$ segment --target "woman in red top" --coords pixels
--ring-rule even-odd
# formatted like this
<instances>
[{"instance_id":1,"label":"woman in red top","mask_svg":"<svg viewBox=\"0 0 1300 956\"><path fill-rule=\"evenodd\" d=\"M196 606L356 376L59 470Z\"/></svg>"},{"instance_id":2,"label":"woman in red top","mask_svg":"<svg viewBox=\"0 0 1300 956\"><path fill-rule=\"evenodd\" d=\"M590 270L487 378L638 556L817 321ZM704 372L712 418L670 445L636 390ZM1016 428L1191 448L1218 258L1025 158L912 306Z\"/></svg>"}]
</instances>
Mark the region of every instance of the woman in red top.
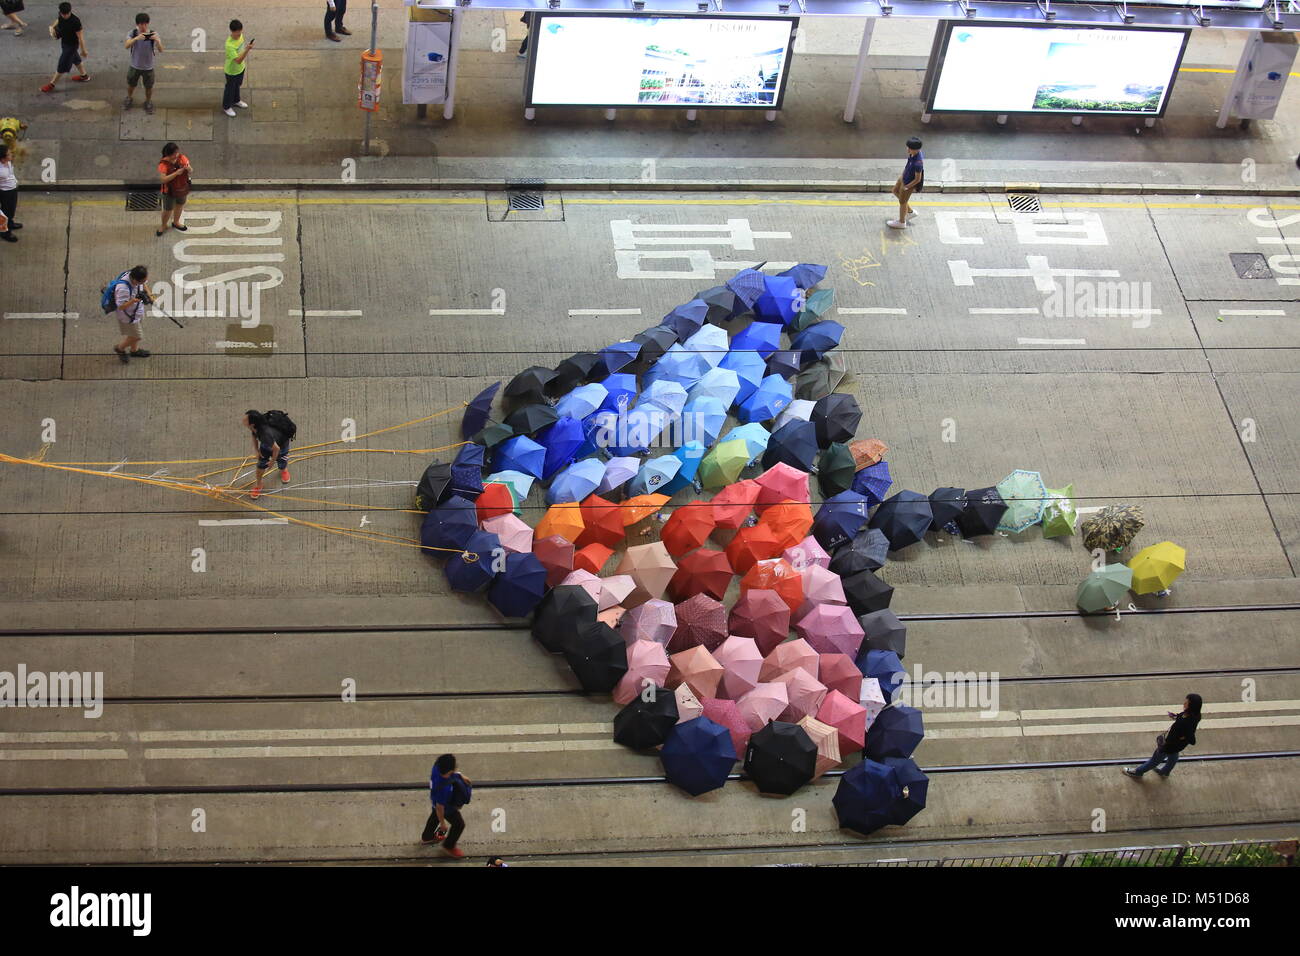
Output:
<instances>
[{"instance_id":1,"label":"woman in red top","mask_svg":"<svg viewBox=\"0 0 1300 956\"><path fill-rule=\"evenodd\" d=\"M182 213L190 191L192 170L188 159L174 142L169 142L163 147L162 158L158 165L161 184L162 211L160 228L156 232L156 236L162 236L170 224L180 231L187 231L187 227L181 224Z\"/></svg>"}]
</instances>

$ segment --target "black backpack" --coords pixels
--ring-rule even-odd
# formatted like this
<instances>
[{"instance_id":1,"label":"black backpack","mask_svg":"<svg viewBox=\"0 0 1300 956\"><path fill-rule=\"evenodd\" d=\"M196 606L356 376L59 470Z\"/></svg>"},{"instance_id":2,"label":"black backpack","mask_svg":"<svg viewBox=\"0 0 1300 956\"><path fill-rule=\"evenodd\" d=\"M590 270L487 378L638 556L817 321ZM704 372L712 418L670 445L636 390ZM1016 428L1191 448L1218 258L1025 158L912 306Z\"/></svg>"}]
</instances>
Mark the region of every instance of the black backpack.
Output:
<instances>
[{"instance_id":1,"label":"black backpack","mask_svg":"<svg viewBox=\"0 0 1300 956\"><path fill-rule=\"evenodd\" d=\"M284 411L278 410L269 410L263 416L267 426L275 430L287 441L292 441L296 435L296 425Z\"/></svg>"},{"instance_id":2,"label":"black backpack","mask_svg":"<svg viewBox=\"0 0 1300 956\"><path fill-rule=\"evenodd\" d=\"M451 777L452 793L450 799L450 805L454 808L458 809L469 803L472 797L472 788L459 773L454 773Z\"/></svg>"}]
</instances>

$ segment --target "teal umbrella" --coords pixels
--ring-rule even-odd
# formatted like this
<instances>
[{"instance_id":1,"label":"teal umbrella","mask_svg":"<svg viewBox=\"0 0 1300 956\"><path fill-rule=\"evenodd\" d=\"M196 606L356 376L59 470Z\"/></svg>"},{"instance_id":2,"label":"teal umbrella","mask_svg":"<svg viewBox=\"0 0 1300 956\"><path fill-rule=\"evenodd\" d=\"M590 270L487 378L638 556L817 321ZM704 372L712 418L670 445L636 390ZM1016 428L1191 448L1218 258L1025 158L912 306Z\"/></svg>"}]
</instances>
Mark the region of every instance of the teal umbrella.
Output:
<instances>
[{"instance_id":1,"label":"teal umbrella","mask_svg":"<svg viewBox=\"0 0 1300 956\"><path fill-rule=\"evenodd\" d=\"M1131 588L1133 572L1127 565L1116 563L1091 572L1079 585L1076 600L1077 605L1084 611L1090 613L1101 611L1114 606L1125 594Z\"/></svg>"},{"instance_id":2,"label":"teal umbrella","mask_svg":"<svg viewBox=\"0 0 1300 956\"><path fill-rule=\"evenodd\" d=\"M1041 521L1048 496L1040 472L1017 469L1000 481L996 487L1008 507L997 527L1000 530L1015 533L1021 532Z\"/></svg>"}]
</instances>

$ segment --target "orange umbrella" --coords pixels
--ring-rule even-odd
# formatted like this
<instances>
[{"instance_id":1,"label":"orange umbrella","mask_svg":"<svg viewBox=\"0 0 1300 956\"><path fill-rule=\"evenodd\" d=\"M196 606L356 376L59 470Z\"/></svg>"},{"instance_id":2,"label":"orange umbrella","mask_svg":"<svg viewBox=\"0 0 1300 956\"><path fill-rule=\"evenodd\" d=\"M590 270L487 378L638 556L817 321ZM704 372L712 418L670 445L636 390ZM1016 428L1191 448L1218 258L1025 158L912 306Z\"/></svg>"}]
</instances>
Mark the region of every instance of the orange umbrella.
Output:
<instances>
[{"instance_id":1,"label":"orange umbrella","mask_svg":"<svg viewBox=\"0 0 1300 956\"><path fill-rule=\"evenodd\" d=\"M482 492L476 500L477 513L480 524L487 519L507 514L515 513L515 499L508 486L502 483L492 482L485 485Z\"/></svg>"},{"instance_id":2,"label":"orange umbrella","mask_svg":"<svg viewBox=\"0 0 1300 956\"><path fill-rule=\"evenodd\" d=\"M810 506L806 503L799 503L788 500L783 500L765 510L759 524L768 526L775 532L782 545L782 550L796 546L808 535L813 523L813 518Z\"/></svg>"},{"instance_id":3,"label":"orange umbrella","mask_svg":"<svg viewBox=\"0 0 1300 956\"><path fill-rule=\"evenodd\" d=\"M534 539L558 536L578 545L585 525L580 506L575 502L551 505L535 528Z\"/></svg>"},{"instance_id":4,"label":"orange umbrella","mask_svg":"<svg viewBox=\"0 0 1300 956\"><path fill-rule=\"evenodd\" d=\"M739 528L752 511L760 490L758 483L751 478L727 486L717 493L711 501L714 519L718 527L727 528Z\"/></svg>"},{"instance_id":5,"label":"orange umbrella","mask_svg":"<svg viewBox=\"0 0 1300 956\"><path fill-rule=\"evenodd\" d=\"M715 526L713 510L708 504L693 503L686 506L677 508L665 524L661 532L661 539L671 554L678 557L704 545Z\"/></svg>"},{"instance_id":6,"label":"orange umbrella","mask_svg":"<svg viewBox=\"0 0 1300 956\"><path fill-rule=\"evenodd\" d=\"M775 558L782 553L783 547L782 540L770 526L761 523L754 526L741 528L726 548L726 554L732 566L737 573L744 574L748 572L761 560Z\"/></svg>"},{"instance_id":7,"label":"orange umbrella","mask_svg":"<svg viewBox=\"0 0 1300 956\"><path fill-rule=\"evenodd\" d=\"M742 593L750 589L764 589L776 591L793 614L803 603L803 583L801 575L783 557L759 561L742 577L741 584Z\"/></svg>"},{"instance_id":8,"label":"orange umbrella","mask_svg":"<svg viewBox=\"0 0 1300 956\"><path fill-rule=\"evenodd\" d=\"M613 553L612 549L602 544L591 543L573 553L573 568L585 570L598 575Z\"/></svg>"},{"instance_id":9,"label":"orange umbrella","mask_svg":"<svg viewBox=\"0 0 1300 956\"><path fill-rule=\"evenodd\" d=\"M885 443L877 439L866 439L850 442L848 448L854 459L855 470L859 471L882 460L889 450Z\"/></svg>"},{"instance_id":10,"label":"orange umbrella","mask_svg":"<svg viewBox=\"0 0 1300 956\"><path fill-rule=\"evenodd\" d=\"M723 666L717 662L707 648L698 645L668 656L671 666L665 687L675 688L684 683L699 700L716 696L716 691L724 672Z\"/></svg>"},{"instance_id":11,"label":"orange umbrella","mask_svg":"<svg viewBox=\"0 0 1300 956\"><path fill-rule=\"evenodd\" d=\"M621 523L624 528L632 525L656 512L669 501L669 496L662 494L644 494L626 499L618 507L621 514Z\"/></svg>"},{"instance_id":12,"label":"orange umbrella","mask_svg":"<svg viewBox=\"0 0 1300 956\"><path fill-rule=\"evenodd\" d=\"M581 547L595 542L612 548L622 542L625 536L623 519L619 506L593 493L581 502L580 509L584 524L584 530L576 543Z\"/></svg>"}]
</instances>

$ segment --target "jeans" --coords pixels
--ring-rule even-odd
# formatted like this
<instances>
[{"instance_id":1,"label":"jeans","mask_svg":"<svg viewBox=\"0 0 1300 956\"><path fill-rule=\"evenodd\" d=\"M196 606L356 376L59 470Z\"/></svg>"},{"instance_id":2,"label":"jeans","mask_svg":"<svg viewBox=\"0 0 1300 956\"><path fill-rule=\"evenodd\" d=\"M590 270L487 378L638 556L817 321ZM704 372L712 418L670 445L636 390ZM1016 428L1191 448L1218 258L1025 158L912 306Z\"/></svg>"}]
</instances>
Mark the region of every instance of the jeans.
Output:
<instances>
[{"instance_id":1,"label":"jeans","mask_svg":"<svg viewBox=\"0 0 1300 956\"><path fill-rule=\"evenodd\" d=\"M279 447L279 453L276 459L277 467L281 470L287 469L288 460L289 442L284 440ZM259 459L257 465L258 469L265 469L269 466L273 448L262 445L259 448Z\"/></svg>"},{"instance_id":2,"label":"jeans","mask_svg":"<svg viewBox=\"0 0 1300 956\"><path fill-rule=\"evenodd\" d=\"M449 826L448 833L442 844L445 849L454 849L465 828L465 823L459 809L449 806L444 806L444 816ZM422 840L430 840L434 838L438 823L438 816L435 808L431 813L426 823L422 836Z\"/></svg>"},{"instance_id":3,"label":"jeans","mask_svg":"<svg viewBox=\"0 0 1300 956\"><path fill-rule=\"evenodd\" d=\"M230 109L235 107L241 100L240 92L246 71L234 75L226 74L222 105L222 109Z\"/></svg>"},{"instance_id":4,"label":"jeans","mask_svg":"<svg viewBox=\"0 0 1300 956\"><path fill-rule=\"evenodd\" d=\"M1158 746L1150 758L1140 766L1134 769L1134 773L1141 775L1163 764L1163 772L1157 768L1157 772L1166 776L1171 773L1180 756L1179 752L1167 753Z\"/></svg>"},{"instance_id":5,"label":"jeans","mask_svg":"<svg viewBox=\"0 0 1300 956\"><path fill-rule=\"evenodd\" d=\"M18 189L0 190L0 212L3 212L9 222L7 231L12 231L14 218L15 219L18 196Z\"/></svg>"},{"instance_id":6,"label":"jeans","mask_svg":"<svg viewBox=\"0 0 1300 956\"><path fill-rule=\"evenodd\" d=\"M335 9L331 10L327 4L324 20L324 31L327 36L336 32L340 28L344 27L343 20L347 7L347 0L335 0Z\"/></svg>"}]
</instances>

